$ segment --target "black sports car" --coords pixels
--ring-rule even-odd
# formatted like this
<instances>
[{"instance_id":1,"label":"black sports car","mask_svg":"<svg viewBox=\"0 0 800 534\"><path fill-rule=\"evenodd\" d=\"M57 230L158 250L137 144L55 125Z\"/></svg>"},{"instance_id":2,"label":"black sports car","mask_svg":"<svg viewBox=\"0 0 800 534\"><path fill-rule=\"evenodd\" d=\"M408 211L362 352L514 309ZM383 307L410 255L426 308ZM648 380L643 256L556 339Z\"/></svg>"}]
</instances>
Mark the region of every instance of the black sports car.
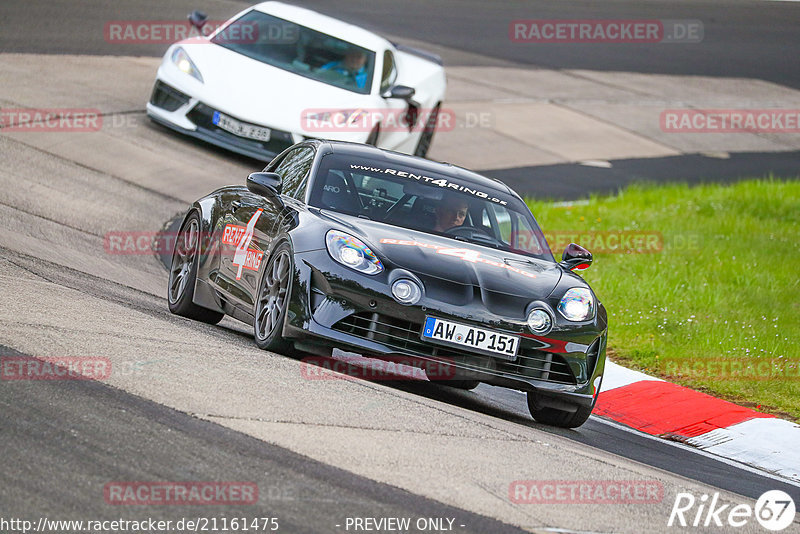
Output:
<instances>
[{"instance_id":1,"label":"black sports car","mask_svg":"<svg viewBox=\"0 0 800 534\"><path fill-rule=\"evenodd\" d=\"M572 243L557 264L539 227L523 200L504 184L452 165L439 163L363 145L309 139L282 152L263 171L249 175L246 186L224 187L195 202L183 220L173 254L167 295L171 312L215 325L226 314L252 325L258 347L279 352L328 353L334 347L376 358L403 358L426 370L448 368L451 374L436 373L434 379L469 390L481 382L527 391L531 415L539 422L575 428L587 420L598 394L604 368L607 333L607 312L584 280L571 271L588 267L592 260L591 253Z\"/></svg>"}]
</instances>

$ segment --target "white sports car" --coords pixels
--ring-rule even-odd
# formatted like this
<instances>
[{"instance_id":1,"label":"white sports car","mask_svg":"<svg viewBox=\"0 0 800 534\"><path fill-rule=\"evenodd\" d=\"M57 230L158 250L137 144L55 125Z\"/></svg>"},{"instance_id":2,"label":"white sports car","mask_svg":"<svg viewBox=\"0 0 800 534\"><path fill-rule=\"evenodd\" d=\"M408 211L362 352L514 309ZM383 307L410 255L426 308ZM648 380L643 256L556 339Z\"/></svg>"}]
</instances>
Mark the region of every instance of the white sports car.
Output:
<instances>
[{"instance_id":1,"label":"white sports car","mask_svg":"<svg viewBox=\"0 0 800 534\"><path fill-rule=\"evenodd\" d=\"M441 59L436 55L395 44L369 31L309 10L277 2L264 2L240 12L208 36L185 39L170 46L158 70L147 113L152 120L185 134L257 159L269 160L293 144L309 138L322 138L364 143L420 156L426 156L437 124L443 119L439 112L445 93L446 81ZM200 30L206 21L205 14L195 11L188 18Z\"/></svg>"}]
</instances>

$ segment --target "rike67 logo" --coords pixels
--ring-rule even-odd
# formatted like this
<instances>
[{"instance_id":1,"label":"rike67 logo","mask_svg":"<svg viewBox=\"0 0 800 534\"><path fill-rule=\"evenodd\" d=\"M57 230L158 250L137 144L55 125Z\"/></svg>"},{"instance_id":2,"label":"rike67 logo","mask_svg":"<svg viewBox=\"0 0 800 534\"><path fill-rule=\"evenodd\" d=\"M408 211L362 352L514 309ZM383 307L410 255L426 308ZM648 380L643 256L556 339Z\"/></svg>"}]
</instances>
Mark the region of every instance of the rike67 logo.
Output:
<instances>
[{"instance_id":1,"label":"rike67 logo","mask_svg":"<svg viewBox=\"0 0 800 534\"><path fill-rule=\"evenodd\" d=\"M794 501L790 495L780 490L770 490L761 495L753 508L748 504L721 504L718 493L714 493L712 497L704 493L699 499L690 493L678 493L667 523L668 527L722 527L727 533L732 528L742 527L748 524L754 517L761 526L770 531L782 531L792 524L795 518L796 510Z\"/></svg>"}]
</instances>

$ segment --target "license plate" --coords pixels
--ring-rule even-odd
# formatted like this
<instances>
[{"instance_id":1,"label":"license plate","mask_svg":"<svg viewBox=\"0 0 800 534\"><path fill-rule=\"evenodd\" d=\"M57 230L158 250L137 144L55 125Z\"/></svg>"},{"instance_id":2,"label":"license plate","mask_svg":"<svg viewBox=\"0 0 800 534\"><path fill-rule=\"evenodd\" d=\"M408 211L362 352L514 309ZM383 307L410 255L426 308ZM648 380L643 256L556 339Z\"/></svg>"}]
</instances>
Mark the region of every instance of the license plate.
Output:
<instances>
[{"instance_id":1,"label":"license plate","mask_svg":"<svg viewBox=\"0 0 800 534\"><path fill-rule=\"evenodd\" d=\"M427 317L422 332L422 338L459 346L467 347L474 350L511 360L515 360L519 344L519 337L503 334L485 329L452 322L432 317Z\"/></svg>"},{"instance_id":2,"label":"license plate","mask_svg":"<svg viewBox=\"0 0 800 534\"><path fill-rule=\"evenodd\" d=\"M270 140L271 134L271 129L244 123L215 110L212 119L213 124L229 132L239 136L266 142Z\"/></svg>"}]
</instances>

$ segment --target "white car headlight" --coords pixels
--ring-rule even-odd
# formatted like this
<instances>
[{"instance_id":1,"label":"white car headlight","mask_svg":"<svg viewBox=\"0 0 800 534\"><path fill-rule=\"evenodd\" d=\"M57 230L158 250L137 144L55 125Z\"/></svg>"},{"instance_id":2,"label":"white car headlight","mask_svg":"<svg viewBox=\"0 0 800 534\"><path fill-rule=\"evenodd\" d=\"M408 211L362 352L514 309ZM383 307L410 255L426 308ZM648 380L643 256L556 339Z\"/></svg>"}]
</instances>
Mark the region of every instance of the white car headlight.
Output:
<instances>
[{"instance_id":1,"label":"white car headlight","mask_svg":"<svg viewBox=\"0 0 800 534\"><path fill-rule=\"evenodd\" d=\"M329 230L326 235L326 246L329 253L334 260L348 267L363 273L371 275L378 274L384 270L382 263L372 251L362 241L355 237L346 233L336 230Z\"/></svg>"},{"instance_id":2,"label":"white car headlight","mask_svg":"<svg viewBox=\"0 0 800 534\"><path fill-rule=\"evenodd\" d=\"M202 83L203 81L202 76L197 68L190 58L187 52L182 47L177 47L173 52L171 58L174 64L183 72L194 77Z\"/></svg>"},{"instance_id":3,"label":"white car headlight","mask_svg":"<svg viewBox=\"0 0 800 534\"><path fill-rule=\"evenodd\" d=\"M590 290L586 288L570 288L564 295L558 305L558 310L567 320L574 321L582 321L590 319L594 316L594 301Z\"/></svg>"}]
</instances>

